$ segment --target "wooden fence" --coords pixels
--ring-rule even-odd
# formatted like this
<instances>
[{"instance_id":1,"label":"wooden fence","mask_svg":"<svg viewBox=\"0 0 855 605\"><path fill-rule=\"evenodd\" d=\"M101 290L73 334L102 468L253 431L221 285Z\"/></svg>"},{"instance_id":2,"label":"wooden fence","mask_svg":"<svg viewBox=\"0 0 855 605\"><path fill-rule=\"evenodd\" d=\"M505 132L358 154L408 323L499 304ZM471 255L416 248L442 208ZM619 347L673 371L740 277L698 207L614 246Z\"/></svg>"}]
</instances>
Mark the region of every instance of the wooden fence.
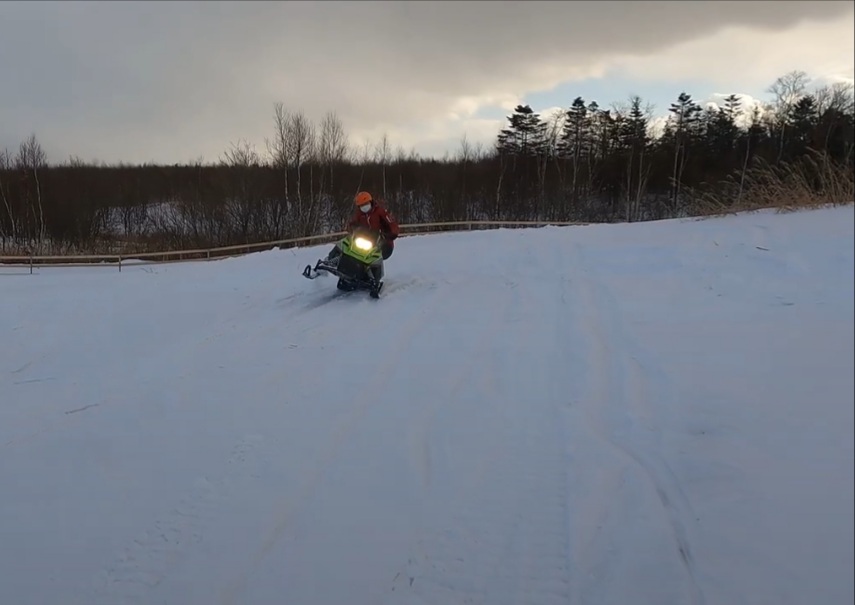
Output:
<instances>
[{"instance_id":1,"label":"wooden fence","mask_svg":"<svg viewBox=\"0 0 855 605\"><path fill-rule=\"evenodd\" d=\"M345 231L311 236L210 248L121 254L75 255L24 255L0 256L0 265L27 265L31 275L35 267L106 267L117 268L120 272L123 266L139 266L183 262L215 260L244 255L276 248L280 249L297 247L301 244L320 244L333 242L344 236ZM545 221L458 221L406 224L401 226L401 237L448 232L468 231L495 228L530 228L534 227L584 225L588 223Z\"/></svg>"}]
</instances>

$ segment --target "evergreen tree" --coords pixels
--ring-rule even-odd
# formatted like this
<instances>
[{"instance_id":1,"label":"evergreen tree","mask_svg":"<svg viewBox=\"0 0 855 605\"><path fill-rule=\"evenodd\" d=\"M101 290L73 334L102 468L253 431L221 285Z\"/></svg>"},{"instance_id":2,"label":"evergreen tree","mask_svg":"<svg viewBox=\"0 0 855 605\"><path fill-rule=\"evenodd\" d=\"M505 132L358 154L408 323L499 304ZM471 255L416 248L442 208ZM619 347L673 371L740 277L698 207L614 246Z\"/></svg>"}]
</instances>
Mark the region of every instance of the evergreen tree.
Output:
<instances>
[{"instance_id":1,"label":"evergreen tree","mask_svg":"<svg viewBox=\"0 0 855 605\"><path fill-rule=\"evenodd\" d=\"M589 137L589 126L588 122L589 112L582 97L577 97L573 102L570 108L566 111L564 123L559 142L559 152L561 157L571 158L578 163Z\"/></svg>"},{"instance_id":2,"label":"evergreen tree","mask_svg":"<svg viewBox=\"0 0 855 605\"><path fill-rule=\"evenodd\" d=\"M691 95L685 92L681 92L676 103L672 103L669 109L671 116L670 125L673 138L673 160L671 176L672 185L670 198L672 212L678 213L679 197L683 175L688 159L690 148L702 138L701 107L692 99Z\"/></svg>"},{"instance_id":3,"label":"evergreen tree","mask_svg":"<svg viewBox=\"0 0 855 605\"><path fill-rule=\"evenodd\" d=\"M807 147L813 147L814 143L812 140L814 132L818 122L818 115L815 98L811 95L805 95L796 102L791 109L787 118L787 122L791 132L790 145L790 154L793 155L803 154Z\"/></svg>"},{"instance_id":4,"label":"evergreen tree","mask_svg":"<svg viewBox=\"0 0 855 605\"><path fill-rule=\"evenodd\" d=\"M518 105L515 109L513 114L507 118L510 126L500 132L497 146L500 153L511 155L532 156L543 154L547 143L547 125L541 118L539 114L535 113L529 105Z\"/></svg>"}]
</instances>

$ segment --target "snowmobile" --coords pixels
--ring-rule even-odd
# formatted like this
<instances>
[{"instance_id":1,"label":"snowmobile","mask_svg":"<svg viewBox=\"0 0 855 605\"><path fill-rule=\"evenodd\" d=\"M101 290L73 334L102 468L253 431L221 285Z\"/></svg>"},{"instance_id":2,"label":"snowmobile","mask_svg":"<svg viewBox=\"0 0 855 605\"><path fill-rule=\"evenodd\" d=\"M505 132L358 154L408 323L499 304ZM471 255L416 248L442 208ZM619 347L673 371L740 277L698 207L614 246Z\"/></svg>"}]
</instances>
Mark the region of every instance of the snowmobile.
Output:
<instances>
[{"instance_id":1,"label":"snowmobile","mask_svg":"<svg viewBox=\"0 0 855 605\"><path fill-rule=\"evenodd\" d=\"M378 298L383 285L384 269L381 247L383 240L382 234L359 226L337 243L335 248L327 258L318 260L314 268L310 265L305 266L303 276L309 279L316 279L323 271L338 277L337 288L343 291L368 290L372 298Z\"/></svg>"}]
</instances>

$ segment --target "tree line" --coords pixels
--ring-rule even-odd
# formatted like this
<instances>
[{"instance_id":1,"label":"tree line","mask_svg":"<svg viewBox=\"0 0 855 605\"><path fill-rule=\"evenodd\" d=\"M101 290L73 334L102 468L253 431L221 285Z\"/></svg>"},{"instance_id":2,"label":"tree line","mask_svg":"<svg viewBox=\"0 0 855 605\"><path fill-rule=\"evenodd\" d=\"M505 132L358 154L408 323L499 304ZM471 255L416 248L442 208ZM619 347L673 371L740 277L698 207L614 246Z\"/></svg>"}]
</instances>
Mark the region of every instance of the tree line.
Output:
<instances>
[{"instance_id":1,"label":"tree line","mask_svg":"<svg viewBox=\"0 0 855 605\"><path fill-rule=\"evenodd\" d=\"M6 254L24 250L42 253L160 250L233 245L338 231L351 211L353 193L364 188L381 197L402 223L487 219L599 222L656 220L731 209L853 201L853 153L855 134L852 85L837 84L808 91L809 78L802 72L789 72L770 85L771 102L747 109L736 94L726 97L722 106L702 106L683 91L670 106L660 133L654 132L653 109L637 96L607 108L577 96L561 114L544 118L526 105L517 106L489 149L462 139L459 150L442 158L424 158L392 147L385 135L376 145L353 146L334 111L315 124L302 113L274 104L272 133L262 153L245 140L231 145L216 164L150 165L98 165L75 159L51 164L35 135L22 142L17 152L0 151L0 241Z\"/></svg>"}]
</instances>

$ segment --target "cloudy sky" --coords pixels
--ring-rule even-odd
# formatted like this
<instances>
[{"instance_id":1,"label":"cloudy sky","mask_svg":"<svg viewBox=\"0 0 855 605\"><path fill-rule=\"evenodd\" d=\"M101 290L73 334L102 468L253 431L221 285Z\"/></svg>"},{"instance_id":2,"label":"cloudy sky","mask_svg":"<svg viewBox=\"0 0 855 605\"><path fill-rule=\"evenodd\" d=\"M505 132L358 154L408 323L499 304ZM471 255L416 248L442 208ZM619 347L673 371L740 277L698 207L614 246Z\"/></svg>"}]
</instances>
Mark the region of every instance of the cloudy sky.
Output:
<instances>
[{"instance_id":1,"label":"cloudy sky","mask_svg":"<svg viewBox=\"0 0 855 605\"><path fill-rule=\"evenodd\" d=\"M278 101L316 121L327 111L337 112L354 147L387 134L392 145L432 156L459 149L461 136L490 145L514 105L528 102L537 112L567 106L579 95L607 106L638 93L661 114L683 89L702 103L732 92L766 100L768 85L790 70L805 70L817 84L853 79L853 2L770 2L726 1L593 2L237 2L0 2L0 148L16 150L21 140L34 132L54 162L76 155L85 160L171 163L195 160L216 161L233 142L248 140L261 150L273 131L273 105Z\"/></svg>"}]
</instances>

